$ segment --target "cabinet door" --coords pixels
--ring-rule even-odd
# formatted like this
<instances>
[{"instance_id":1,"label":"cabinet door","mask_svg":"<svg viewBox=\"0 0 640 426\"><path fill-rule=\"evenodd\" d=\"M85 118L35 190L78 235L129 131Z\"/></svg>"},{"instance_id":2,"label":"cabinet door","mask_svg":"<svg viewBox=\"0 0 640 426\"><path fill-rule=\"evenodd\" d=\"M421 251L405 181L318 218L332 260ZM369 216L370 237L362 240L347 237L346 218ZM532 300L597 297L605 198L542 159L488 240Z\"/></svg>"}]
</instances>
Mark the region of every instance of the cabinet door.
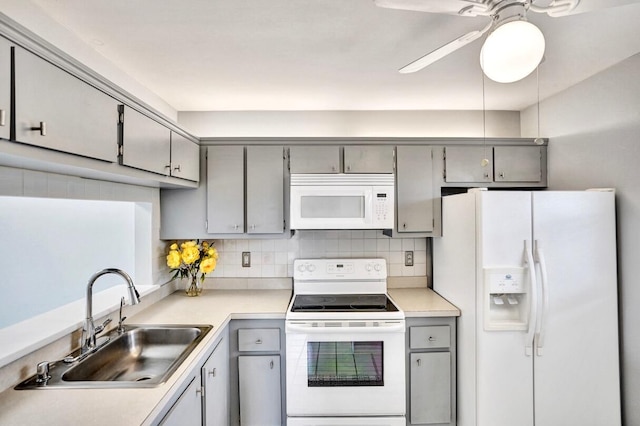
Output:
<instances>
[{"instance_id":1,"label":"cabinet door","mask_svg":"<svg viewBox=\"0 0 640 426\"><path fill-rule=\"evenodd\" d=\"M428 424L449 423L451 419L451 360L449 352L433 352L429 353L413 353L409 356L411 361L410 370L410 424Z\"/></svg>"},{"instance_id":2,"label":"cabinet door","mask_svg":"<svg viewBox=\"0 0 640 426\"><path fill-rule=\"evenodd\" d=\"M494 151L495 181L499 182L539 182L542 177L542 148L538 146L508 147L495 146Z\"/></svg>"},{"instance_id":3,"label":"cabinet door","mask_svg":"<svg viewBox=\"0 0 640 426\"><path fill-rule=\"evenodd\" d=\"M444 182L451 183L493 182L493 170L491 162L493 153L491 146L483 147L479 146L475 147L461 146L445 147L445 167L446 173ZM490 160L484 165L483 160Z\"/></svg>"},{"instance_id":4,"label":"cabinet door","mask_svg":"<svg viewBox=\"0 0 640 426\"><path fill-rule=\"evenodd\" d=\"M114 99L48 62L21 48L15 46L15 87L16 141L92 158L113 162L117 161L118 125L118 104Z\"/></svg>"},{"instance_id":5,"label":"cabinet door","mask_svg":"<svg viewBox=\"0 0 640 426\"><path fill-rule=\"evenodd\" d=\"M239 383L240 423L244 426L281 426L281 399L280 356L275 354L270 356L238 356Z\"/></svg>"},{"instance_id":6,"label":"cabinet door","mask_svg":"<svg viewBox=\"0 0 640 426\"><path fill-rule=\"evenodd\" d=\"M160 423L164 426L202 426L202 415L200 387L200 381L194 377L190 384L172 407L169 412Z\"/></svg>"},{"instance_id":7,"label":"cabinet door","mask_svg":"<svg viewBox=\"0 0 640 426\"><path fill-rule=\"evenodd\" d=\"M120 108L122 112L121 121L121 143L122 147L121 164L168 176L170 174L171 132L161 124L125 105Z\"/></svg>"},{"instance_id":8,"label":"cabinet door","mask_svg":"<svg viewBox=\"0 0 640 426\"><path fill-rule=\"evenodd\" d=\"M209 146L207 150L207 233L217 233L240 234L244 233L244 146Z\"/></svg>"},{"instance_id":9,"label":"cabinet door","mask_svg":"<svg viewBox=\"0 0 640 426\"><path fill-rule=\"evenodd\" d=\"M10 139L10 91L11 83L10 79L11 75L11 44L4 38L0 37L0 138L6 139Z\"/></svg>"},{"instance_id":10,"label":"cabinet door","mask_svg":"<svg viewBox=\"0 0 640 426\"><path fill-rule=\"evenodd\" d=\"M171 176L177 177L197 182L199 179L199 145L193 142L179 134L171 131Z\"/></svg>"},{"instance_id":11,"label":"cabinet door","mask_svg":"<svg viewBox=\"0 0 640 426\"><path fill-rule=\"evenodd\" d=\"M268 233L284 233L284 162L282 146L248 146L246 150L246 174L247 180L246 197L247 233L263 234Z\"/></svg>"},{"instance_id":12,"label":"cabinet door","mask_svg":"<svg viewBox=\"0 0 640 426\"><path fill-rule=\"evenodd\" d=\"M289 148L290 164L290 173L340 173L340 146L293 146Z\"/></svg>"},{"instance_id":13,"label":"cabinet door","mask_svg":"<svg viewBox=\"0 0 640 426\"><path fill-rule=\"evenodd\" d=\"M434 194L432 170L433 170L432 148L428 146L398 146L396 151L397 161L396 181L397 189L397 232L432 232L434 228Z\"/></svg>"},{"instance_id":14,"label":"cabinet door","mask_svg":"<svg viewBox=\"0 0 640 426\"><path fill-rule=\"evenodd\" d=\"M365 146L352 145L344 147L344 173L393 173L394 169L394 146L383 146L375 145Z\"/></svg>"},{"instance_id":15,"label":"cabinet door","mask_svg":"<svg viewBox=\"0 0 640 426\"><path fill-rule=\"evenodd\" d=\"M228 339L223 338L218 344L211 355L202 368L202 379L205 390L205 398L203 414L203 426L229 426L229 397L228 393L229 379L228 359L229 353Z\"/></svg>"}]
</instances>

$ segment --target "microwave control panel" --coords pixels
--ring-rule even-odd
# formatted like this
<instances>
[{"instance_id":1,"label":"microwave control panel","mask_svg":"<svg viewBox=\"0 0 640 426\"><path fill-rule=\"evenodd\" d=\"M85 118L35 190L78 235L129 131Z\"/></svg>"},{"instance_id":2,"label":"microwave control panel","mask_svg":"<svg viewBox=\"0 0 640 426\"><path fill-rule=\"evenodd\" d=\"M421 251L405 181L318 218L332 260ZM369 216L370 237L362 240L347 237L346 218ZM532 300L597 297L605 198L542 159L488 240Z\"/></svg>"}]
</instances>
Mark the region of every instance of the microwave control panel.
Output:
<instances>
[{"instance_id":1,"label":"microwave control panel","mask_svg":"<svg viewBox=\"0 0 640 426\"><path fill-rule=\"evenodd\" d=\"M394 209L393 190L387 187L385 188L374 188L373 197L373 209L374 221L378 223L391 223L391 228L393 225L393 213Z\"/></svg>"}]
</instances>

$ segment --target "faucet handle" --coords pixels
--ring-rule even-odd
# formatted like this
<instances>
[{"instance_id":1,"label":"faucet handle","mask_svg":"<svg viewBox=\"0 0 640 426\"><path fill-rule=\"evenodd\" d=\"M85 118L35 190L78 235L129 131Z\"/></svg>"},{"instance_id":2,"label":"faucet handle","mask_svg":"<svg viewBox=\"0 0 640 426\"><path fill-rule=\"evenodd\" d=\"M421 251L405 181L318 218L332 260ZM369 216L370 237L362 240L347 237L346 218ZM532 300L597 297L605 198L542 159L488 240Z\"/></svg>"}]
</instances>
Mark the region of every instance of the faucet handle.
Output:
<instances>
[{"instance_id":1,"label":"faucet handle","mask_svg":"<svg viewBox=\"0 0 640 426\"><path fill-rule=\"evenodd\" d=\"M103 323L103 324L96 327L95 329L95 333L96 335L102 332L108 324L112 322L112 320L111 318L107 318Z\"/></svg>"}]
</instances>

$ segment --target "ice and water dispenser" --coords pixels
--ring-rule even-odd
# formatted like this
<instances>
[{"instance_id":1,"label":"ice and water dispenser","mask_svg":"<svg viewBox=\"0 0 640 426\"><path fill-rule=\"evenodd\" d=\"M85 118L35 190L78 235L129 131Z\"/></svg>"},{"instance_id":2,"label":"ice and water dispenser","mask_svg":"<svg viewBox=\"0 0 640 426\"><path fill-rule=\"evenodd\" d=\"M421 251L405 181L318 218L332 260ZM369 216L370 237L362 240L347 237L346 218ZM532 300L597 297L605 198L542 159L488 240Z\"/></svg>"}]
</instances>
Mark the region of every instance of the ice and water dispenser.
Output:
<instances>
[{"instance_id":1,"label":"ice and water dispenser","mask_svg":"<svg viewBox=\"0 0 640 426\"><path fill-rule=\"evenodd\" d=\"M501 267L497 268L484 268L484 301L485 305L484 326L485 330L526 330L528 325L529 309L530 304L528 288L529 288L527 269L522 267Z\"/></svg>"}]
</instances>

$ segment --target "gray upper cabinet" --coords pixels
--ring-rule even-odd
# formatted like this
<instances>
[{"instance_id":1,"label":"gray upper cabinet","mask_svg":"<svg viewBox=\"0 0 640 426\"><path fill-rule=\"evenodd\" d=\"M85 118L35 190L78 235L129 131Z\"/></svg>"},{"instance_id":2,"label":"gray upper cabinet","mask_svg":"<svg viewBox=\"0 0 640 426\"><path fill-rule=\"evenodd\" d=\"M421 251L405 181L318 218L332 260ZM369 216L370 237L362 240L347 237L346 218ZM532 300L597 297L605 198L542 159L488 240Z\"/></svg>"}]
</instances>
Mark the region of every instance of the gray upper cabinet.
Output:
<instances>
[{"instance_id":1,"label":"gray upper cabinet","mask_svg":"<svg viewBox=\"0 0 640 426\"><path fill-rule=\"evenodd\" d=\"M445 148L446 173L445 178L445 182L450 183L489 182L493 182L493 174L492 161L493 152L491 146L484 147L480 146L473 147L465 146L451 146ZM490 160L483 166L484 159Z\"/></svg>"},{"instance_id":2,"label":"gray upper cabinet","mask_svg":"<svg viewBox=\"0 0 640 426\"><path fill-rule=\"evenodd\" d=\"M168 176L170 175L171 161L171 132L166 127L126 105L120 105L120 138L121 152L120 163L124 165Z\"/></svg>"},{"instance_id":3,"label":"gray upper cabinet","mask_svg":"<svg viewBox=\"0 0 640 426\"><path fill-rule=\"evenodd\" d=\"M117 102L109 96L35 55L19 47L15 47L15 99L16 141L83 156L113 162L117 161L117 129L118 117Z\"/></svg>"},{"instance_id":4,"label":"gray upper cabinet","mask_svg":"<svg viewBox=\"0 0 640 426\"><path fill-rule=\"evenodd\" d=\"M11 73L11 44L4 38L0 37L0 138L6 139L10 139L10 91L11 83L10 79Z\"/></svg>"},{"instance_id":5,"label":"gray upper cabinet","mask_svg":"<svg viewBox=\"0 0 640 426\"><path fill-rule=\"evenodd\" d=\"M246 171L247 183L246 188L247 194L246 199L247 233L254 234L282 233L284 229L284 162L282 146L247 146L246 151Z\"/></svg>"},{"instance_id":6,"label":"gray upper cabinet","mask_svg":"<svg viewBox=\"0 0 640 426\"><path fill-rule=\"evenodd\" d=\"M394 147L383 145L349 145L344 147L344 173L394 173Z\"/></svg>"},{"instance_id":7,"label":"gray upper cabinet","mask_svg":"<svg viewBox=\"0 0 640 426\"><path fill-rule=\"evenodd\" d=\"M244 233L244 146L209 146L207 150L207 233L240 234Z\"/></svg>"},{"instance_id":8,"label":"gray upper cabinet","mask_svg":"<svg viewBox=\"0 0 640 426\"><path fill-rule=\"evenodd\" d=\"M522 146L518 147L512 146L496 146L494 149L495 182L541 182L543 173L542 166L542 147L538 146Z\"/></svg>"},{"instance_id":9,"label":"gray upper cabinet","mask_svg":"<svg viewBox=\"0 0 640 426\"><path fill-rule=\"evenodd\" d=\"M530 186L546 186L546 147L536 146L486 145L488 146L445 146L445 164L444 183L449 184L474 184L492 186L509 186L501 184L530 184ZM489 160L485 165L484 159Z\"/></svg>"},{"instance_id":10,"label":"gray upper cabinet","mask_svg":"<svg viewBox=\"0 0 640 426\"><path fill-rule=\"evenodd\" d=\"M207 232L214 234L282 234L284 230L284 169L283 146L209 146L207 157Z\"/></svg>"},{"instance_id":11,"label":"gray upper cabinet","mask_svg":"<svg viewBox=\"0 0 640 426\"><path fill-rule=\"evenodd\" d=\"M290 168L290 173L338 173L341 171L340 164L340 146L329 145L327 146L292 146L289 148Z\"/></svg>"},{"instance_id":12,"label":"gray upper cabinet","mask_svg":"<svg viewBox=\"0 0 640 426\"><path fill-rule=\"evenodd\" d=\"M415 145L413 146L400 146L396 148L397 165L396 176L397 198L397 232L402 233L409 232L430 233L434 231L434 213L435 203L434 196L432 147Z\"/></svg>"},{"instance_id":13,"label":"gray upper cabinet","mask_svg":"<svg viewBox=\"0 0 640 426\"><path fill-rule=\"evenodd\" d=\"M199 178L199 145L179 134L172 131L171 134L171 176L198 182Z\"/></svg>"}]
</instances>

